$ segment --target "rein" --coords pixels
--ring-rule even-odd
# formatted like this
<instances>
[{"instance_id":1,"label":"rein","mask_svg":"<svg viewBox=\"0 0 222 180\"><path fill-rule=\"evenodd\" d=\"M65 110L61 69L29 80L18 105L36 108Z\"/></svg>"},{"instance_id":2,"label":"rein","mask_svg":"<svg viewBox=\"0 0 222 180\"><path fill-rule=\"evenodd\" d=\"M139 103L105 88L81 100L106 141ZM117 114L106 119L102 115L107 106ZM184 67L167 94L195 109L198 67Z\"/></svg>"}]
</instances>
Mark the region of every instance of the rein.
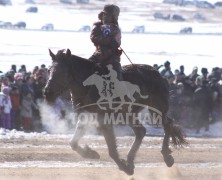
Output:
<instances>
[{"instance_id":1,"label":"rein","mask_svg":"<svg viewBox=\"0 0 222 180\"><path fill-rule=\"evenodd\" d=\"M136 69L138 73L142 74L142 73L138 67L132 62L124 50L120 47L120 51L121 49L122 51L127 58L129 60L133 67L135 67L135 69Z\"/></svg>"},{"instance_id":2,"label":"rein","mask_svg":"<svg viewBox=\"0 0 222 180\"><path fill-rule=\"evenodd\" d=\"M132 65L134 66L134 65L124 50L120 47L120 49L125 55Z\"/></svg>"}]
</instances>

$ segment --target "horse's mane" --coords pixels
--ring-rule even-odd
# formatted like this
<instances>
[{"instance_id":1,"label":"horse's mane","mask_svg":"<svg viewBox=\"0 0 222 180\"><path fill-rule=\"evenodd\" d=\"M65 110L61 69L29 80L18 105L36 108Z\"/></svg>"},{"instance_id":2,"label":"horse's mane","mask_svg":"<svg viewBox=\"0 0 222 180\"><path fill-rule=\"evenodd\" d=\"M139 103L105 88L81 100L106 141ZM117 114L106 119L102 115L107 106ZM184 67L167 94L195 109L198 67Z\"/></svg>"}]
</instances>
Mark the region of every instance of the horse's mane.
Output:
<instances>
[{"instance_id":1,"label":"horse's mane","mask_svg":"<svg viewBox=\"0 0 222 180\"><path fill-rule=\"evenodd\" d=\"M71 61L72 59L72 63L78 64L82 66L83 67L89 67L87 66L91 67L95 67L95 63L88 59L80 57L81 56L73 55L72 53L71 59L72 57Z\"/></svg>"},{"instance_id":2,"label":"horse's mane","mask_svg":"<svg viewBox=\"0 0 222 180\"><path fill-rule=\"evenodd\" d=\"M123 73L124 72L128 71L128 72L133 71L136 72L134 71L139 69L142 70L146 70L151 71L155 70L152 66L145 64L128 64L130 65L126 65L122 66Z\"/></svg>"},{"instance_id":3,"label":"horse's mane","mask_svg":"<svg viewBox=\"0 0 222 180\"><path fill-rule=\"evenodd\" d=\"M71 62L70 67L73 66L78 66L81 70L81 66L83 68L92 67L92 69L95 65L95 63L94 63L88 59L72 54L71 55L71 59L69 56L69 62L70 64ZM56 58L59 59L67 59L67 56L64 49L60 50L59 50L56 55Z\"/></svg>"}]
</instances>

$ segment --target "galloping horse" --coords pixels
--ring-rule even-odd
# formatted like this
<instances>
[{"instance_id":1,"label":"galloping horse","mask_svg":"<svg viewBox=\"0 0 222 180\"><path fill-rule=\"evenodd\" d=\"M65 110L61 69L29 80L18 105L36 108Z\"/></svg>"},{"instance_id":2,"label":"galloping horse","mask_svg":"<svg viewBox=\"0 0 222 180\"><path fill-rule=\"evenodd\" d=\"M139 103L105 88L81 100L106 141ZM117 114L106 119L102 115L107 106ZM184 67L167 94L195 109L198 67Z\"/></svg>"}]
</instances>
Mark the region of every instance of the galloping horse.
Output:
<instances>
[{"instance_id":1,"label":"galloping horse","mask_svg":"<svg viewBox=\"0 0 222 180\"><path fill-rule=\"evenodd\" d=\"M113 124L109 123L104 123L103 119L105 113L117 113L112 109L103 110L98 106L87 106L90 104L95 104L99 98L98 90L93 86L84 86L83 83L89 77L101 70L94 62L88 60L71 54L71 52L68 48L65 53L63 49L59 51L54 55L50 49L49 52L52 59L52 63L49 69L49 78L45 87L44 92L46 102L53 103L62 92L69 90L71 94L71 100L75 109L76 108L81 113L82 107L85 107L84 110L90 113L98 113L98 119L99 129L103 134L108 147L109 155L115 162L118 165L119 169L130 175L134 174L134 159L139 148L146 133L146 128L140 123L139 119L134 120L130 119L128 126L131 127L135 135L135 140L127 155L127 160L120 159L117 150L116 140L113 128ZM174 124L173 120L166 115L168 110L168 101L169 97L168 86L166 80L162 78L158 71L147 65L133 64L135 65L127 65L122 67L123 80L138 86L141 93L135 93L134 96L136 103L152 107L152 108L156 109L162 113L162 124L165 132L161 151L164 160L167 166L170 167L174 164L174 160L171 154L172 152L169 147L170 137L172 138L172 144L175 146L181 146L187 143L180 127ZM81 156L89 158L98 158L100 157L98 153L87 146L83 148L77 143L87 130L83 124L81 124L81 120L79 120L76 126L75 132L70 144L73 150L80 154ZM137 106L132 106L132 113L138 113L144 108ZM123 114L128 112L128 108L123 108L118 111ZM148 98L140 98L141 94L149 96Z\"/></svg>"}]
</instances>

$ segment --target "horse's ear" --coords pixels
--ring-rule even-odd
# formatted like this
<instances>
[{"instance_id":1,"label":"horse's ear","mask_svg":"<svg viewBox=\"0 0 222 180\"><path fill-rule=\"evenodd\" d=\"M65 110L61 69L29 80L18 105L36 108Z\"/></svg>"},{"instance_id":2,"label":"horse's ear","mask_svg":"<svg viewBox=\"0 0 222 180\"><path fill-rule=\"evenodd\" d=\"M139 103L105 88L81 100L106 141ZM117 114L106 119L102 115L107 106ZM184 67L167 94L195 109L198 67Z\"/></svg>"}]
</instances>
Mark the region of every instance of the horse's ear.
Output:
<instances>
[{"instance_id":1,"label":"horse's ear","mask_svg":"<svg viewBox=\"0 0 222 180\"><path fill-rule=\"evenodd\" d=\"M49 53L53 61L55 61L55 55L49 48Z\"/></svg>"},{"instance_id":2,"label":"horse's ear","mask_svg":"<svg viewBox=\"0 0 222 180\"><path fill-rule=\"evenodd\" d=\"M71 56L71 52L70 49L67 49L66 54L67 57L70 57Z\"/></svg>"}]
</instances>

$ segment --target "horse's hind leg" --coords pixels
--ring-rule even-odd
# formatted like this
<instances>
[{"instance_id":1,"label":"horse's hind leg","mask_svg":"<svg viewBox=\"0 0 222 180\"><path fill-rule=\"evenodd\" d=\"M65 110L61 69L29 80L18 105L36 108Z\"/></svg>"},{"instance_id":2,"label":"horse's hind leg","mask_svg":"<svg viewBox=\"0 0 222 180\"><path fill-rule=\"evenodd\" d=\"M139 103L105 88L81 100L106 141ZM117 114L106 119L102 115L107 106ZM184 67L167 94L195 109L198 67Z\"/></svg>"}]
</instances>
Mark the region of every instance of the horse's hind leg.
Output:
<instances>
[{"instance_id":1,"label":"horse's hind leg","mask_svg":"<svg viewBox=\"0 0 222 180\"><path fill-rule=\"evenodd\" d=\"M108 147L109 155L115 162L118 166L120 170L124 171L126 174L131 175L134 173L133 169L128 166L125 160L120 159L117 150L116 139L114 134L113 127L112 125L102 125L100 128L104 135L104 137Z\"/></svg>"},{"instance_id":2,"label":"horse's hind leg","mask_svg":"<svg viewBox=\"0 0 222 180\"><path fill-rule=\"evenodd\" d=\"M85 158L98 159L100 158L99 154L95 151L88 147L87 144L83 149L80 145L79 147L78 140L79 142L80 138L82 138L85 133L86 128L84 123L83 125L80 120L79 120L76 125L76 126L73 138L72 139L70 142L70 144L71 148L83 157Z\"/></svg>"},{"instance_id":3,"label":"horse's hind leg","mask_svg":"<svg viewBox=\"0 0 222 180\"><path fill-rule=\"evenodd\" d=\"M181 127L175 124L172 119L166 116L163 122L164 122L164 128L165 134L164 138L162 151L161 151L163 155L165 163L166 163L168 167L170 167L174 164L174 160L171 154L171 150L169 148L169 139L171 136L172 140L172 144L176 147L181 146L189 144L188 143L185 138L185 135L182 130Z\"/></svg>"},{"instance_id":4,"label":"horse's hind leg","mask_svg":"<svg viewBox=\"0 0 222 180\"><path fill-rule=\"evenodd\" d=\"M137 124L130 124L129 126L131 127L134 132L135 136L136 136L132 146L129 152L128 153L127 158L127 162L134 170L134 160L137 152L139 148L146 133L146 129L141 123L140 125L138 120Z\"/></svg>"},{"instance_id":5,"label":"horse's hind leg","mask_svg":"<svg viewBox=\"0 0 222 180\"><path fill-rule=\"evenodd\" d=\"M174 164L174 159L171 154L172 152L169 147L170 133L170 124L169 122L165 122L167 121L166 116L165 118L164 116L162 117L166 119L163 119L164 127L164 131L165 133L163 142L162 147L161 153L162 153L164 160L167 166L170 167Z\"/></svg>"}]
</instances>

